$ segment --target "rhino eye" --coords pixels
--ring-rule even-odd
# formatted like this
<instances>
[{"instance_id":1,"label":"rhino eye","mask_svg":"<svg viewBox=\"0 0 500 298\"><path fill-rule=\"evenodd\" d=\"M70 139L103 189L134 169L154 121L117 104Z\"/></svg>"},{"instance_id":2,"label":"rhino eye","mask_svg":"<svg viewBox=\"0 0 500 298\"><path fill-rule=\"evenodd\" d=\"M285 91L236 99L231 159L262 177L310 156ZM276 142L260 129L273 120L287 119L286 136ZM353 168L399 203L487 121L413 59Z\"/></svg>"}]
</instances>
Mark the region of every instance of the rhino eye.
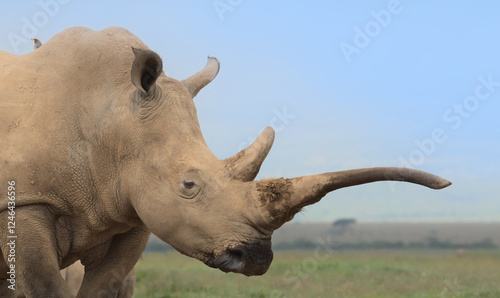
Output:
<instances>
[{"instance_id":1,"label":"rhino eye","mask_svg":"<svg viewBox=\"0 0 500 298\"><path fill-rule=\"evenodd\" d=\"M192 189L195 185L195 183L191 181L184 181L183 184L186 189Z\"/></svg>"},{"instance_id":2,"label":"rhino eye","mask_svg":"<svg viewBox=\"0 0 500 298\"><path fill-rule=\"evenodd\" d=\"M180 197L187 199L194 199L198 196L202 189L203 181L198 171L194 170L189 170L179 182L177 188L179 192Z\"/></svg>"}]
</instances>

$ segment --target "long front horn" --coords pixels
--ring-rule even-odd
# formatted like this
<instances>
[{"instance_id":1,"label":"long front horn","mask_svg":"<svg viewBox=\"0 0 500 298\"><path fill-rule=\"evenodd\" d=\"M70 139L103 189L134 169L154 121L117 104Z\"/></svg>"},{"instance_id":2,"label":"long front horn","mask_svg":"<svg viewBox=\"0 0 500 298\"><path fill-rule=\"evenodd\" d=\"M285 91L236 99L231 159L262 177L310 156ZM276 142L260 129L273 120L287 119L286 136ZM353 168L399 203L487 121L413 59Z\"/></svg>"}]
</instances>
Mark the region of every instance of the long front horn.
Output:
<instances>
[{"instance_id":1,"label":"long front horn","mask_svg":"<svg viewBox=\"0 0 500 298\"><path fill-rule=\"evenodd\" d=\"M271 127L266 127L261 133L255 141L247 148L241 151L235 155L225 160L225 166L230 177L242 181L252 181L257 175L264 160L268 154L273 144L275 135L274 129Z\"/></svg>"},{"instance_id":2,"label":"long front horn","mask_svg":"<svg viewBox=\"0 0 500 298\"><path fill-rule=\"evenodd\" d=\"M396 167L375 167L326 173L289 179L269 179L257 181L256 184L260 204L264 209L268 211L265 219L266 223L271 229L276 229L286 222L292 219L296 213L300 211L303 207L317 202L329 192L340 188L380 181L402 181L419 184L434 189L441 189L451 185L451 182L438 176L425 172L413 169Z\"/></svg>"},{"instance_id":3,"label":"long front horn","mask_svg":"<svg viewBox=\"0 0 500 298\"><path fill-rule=\"evenodd\" d=\"M214 57L209 56L207 62L206 66L201 70L187 79L182 80L182 82L189 92L193 98L198 94L198 92L215 78L219 71L220 65L219 61Z\"/></svg>"}]
</instances>

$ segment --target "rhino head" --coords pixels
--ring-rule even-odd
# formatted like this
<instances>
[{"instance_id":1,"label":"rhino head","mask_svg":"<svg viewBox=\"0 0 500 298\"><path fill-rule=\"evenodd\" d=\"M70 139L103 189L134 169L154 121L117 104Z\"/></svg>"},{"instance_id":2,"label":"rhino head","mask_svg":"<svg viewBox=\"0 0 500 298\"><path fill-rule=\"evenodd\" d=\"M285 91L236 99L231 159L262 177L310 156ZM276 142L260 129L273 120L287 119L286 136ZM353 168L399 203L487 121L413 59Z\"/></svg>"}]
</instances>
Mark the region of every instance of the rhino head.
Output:
<instances>
[{"instance_id":1,"label":"rhino head","mask_svg":"<svg viewBox=\"0 0 500 298\"><path fill-rule=\"evenodd\" d=\"M130 95L130 109L134 115L134 121L121 120L120 132L109 134L120 139L120 149L114 149L115 159L120 161L116 175L120 180L116 189L119 197L125 200L136 215L152 232L182 253L202 261L209 266L228 272L242 273L249 276L265 274L272 260L271 240L272 232L291 219L305 206L316 203L329 192L341 188L382 180L405 181L419 184L435 189L447 187L450 182L437 176L417 170L401 168L369 168L326 173L289 179L282 178L254 181L264 160L271 148L275 134L271 127L266 128L250 146L230 158L221 160L211 152L202 136L193 99L201 89L215 78L219 70L219 62L211 56L203 69L187 79L180 81L167 77L162 71L162 61L157 54L149 50L133 49L134 59L131 70ZM125 129L128 135L123 135Z\"/></svg>"}]
</instances>

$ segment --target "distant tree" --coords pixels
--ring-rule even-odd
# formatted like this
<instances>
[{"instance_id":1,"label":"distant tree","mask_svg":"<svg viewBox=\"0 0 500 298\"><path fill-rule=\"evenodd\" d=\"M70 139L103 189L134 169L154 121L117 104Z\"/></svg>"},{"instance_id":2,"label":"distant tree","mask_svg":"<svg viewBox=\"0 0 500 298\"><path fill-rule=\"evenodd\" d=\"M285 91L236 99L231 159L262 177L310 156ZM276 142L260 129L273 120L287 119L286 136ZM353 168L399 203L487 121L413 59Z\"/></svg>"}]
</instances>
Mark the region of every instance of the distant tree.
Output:
<instances>
[{"instance_id":1,"label":"distant tree","mask_svg":"<svg viewBox=\"0 0 500 298\"><path fill-rule=\"evenodd\" d=\"M352 218L342 218L344 219L339 219L333 222L332 227L334 228L328 232L334 235L342 235L348 231L349 226L354 225L352 224L356 223L356 220Z\"/></svg>"},{"instance_id":2,"label":"distant tree","mask_svg":"<svg viewBox=\"0 0 500 298\"><path fill-rule=\"evenodd\" d=\"M348 226L356 223L356 220L353 218L342 218L344 219L339 219L335 221L334 221L332 225L335 227L346 227Z\"/></svg>"}]
</instances>

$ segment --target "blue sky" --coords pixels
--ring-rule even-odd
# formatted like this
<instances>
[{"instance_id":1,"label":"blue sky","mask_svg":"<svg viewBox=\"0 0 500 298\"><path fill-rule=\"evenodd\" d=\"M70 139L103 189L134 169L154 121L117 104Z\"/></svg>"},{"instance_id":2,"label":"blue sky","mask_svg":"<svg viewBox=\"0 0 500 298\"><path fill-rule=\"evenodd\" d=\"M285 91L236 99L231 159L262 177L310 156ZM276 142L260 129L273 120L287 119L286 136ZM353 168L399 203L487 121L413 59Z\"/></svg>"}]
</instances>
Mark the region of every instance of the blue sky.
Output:
<instances>
[{"instance_id":1,"label":"blue sky","mask_svg":"<svg viewBox=\"0 0 500 298\"><path fill-rule=\"evenodd\" d=\"M162 57L166 74L177 79L186 78L204 66L207 54L215 56L221 61L221 70L217 78L198 95L196 101L200 124L207 142L215 154L221 158L228 157L250 143L265 126L272 125L277 129L275 144L262 168L258 178L296 176L361 167L407 165L443 176L455 184L439 192L415 185L383 182L335 191L296 217L297 221L332 221L340 217L354 217L361 221L500 221L500 215L500 54L500 42L498 37L500 2L444 1L272 1L219 0L215 1L117 1L44 0L0 3L0 50L24 55L32 50L31 34L45 42L63 29L74 26L84 26L97 30L112 26L122 26L134 33Z\"/></svg>"}]
</instances>

